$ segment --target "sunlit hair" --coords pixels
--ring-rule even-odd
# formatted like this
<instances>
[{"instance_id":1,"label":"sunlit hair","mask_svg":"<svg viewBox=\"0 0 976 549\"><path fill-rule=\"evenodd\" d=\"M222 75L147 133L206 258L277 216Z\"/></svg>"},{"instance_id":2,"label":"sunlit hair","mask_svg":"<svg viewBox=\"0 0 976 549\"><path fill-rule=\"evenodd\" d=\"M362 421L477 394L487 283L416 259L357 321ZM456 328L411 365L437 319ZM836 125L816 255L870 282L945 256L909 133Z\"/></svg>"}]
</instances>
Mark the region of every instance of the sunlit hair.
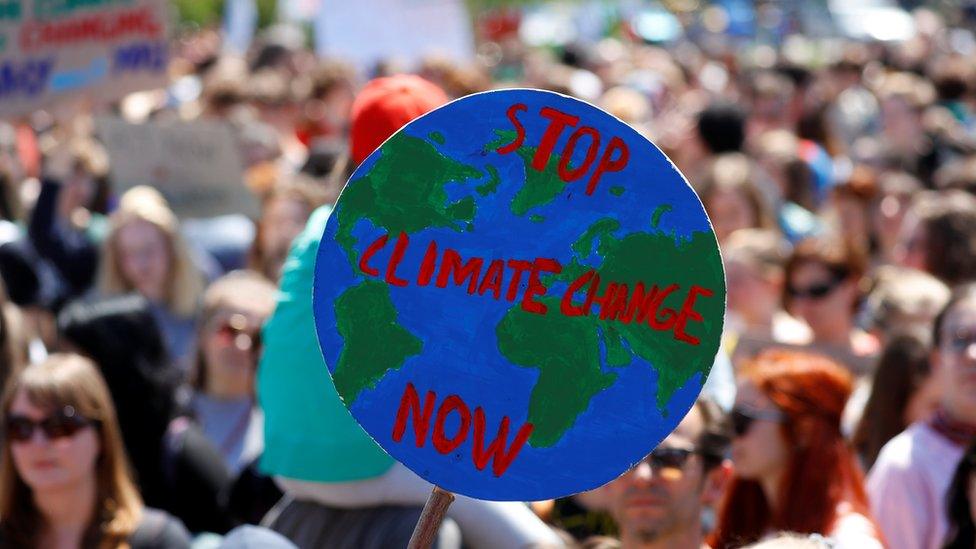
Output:
<instances>
[{"instance_id":1,"label":"sunlit hair","mask_svg":"<svg viewBox=\"0 0 976 549\"><path fill-rule=\"evenodd\" d=\"M99 456L95 463L96 487L95 517L85 534L85 547L90 547L95 541L100 548L127 548L126 541L136 529L142 515L143 503L131 479L114 408L106 384L92 362L78 355L54 354L44 361L27 367L8 383L2 398L2 413L7 415L17 394L24 392L31 403L50 412L70 405L86 418L98 420ZM5 543L13 547L29 547L35 545L41 533L43 520L33 502L31 490L19 476L14 465L9 442L3 445L0 470L0 525Z\"/></svg>"},{"instance_id":2,"label":"sunlit hair","mask_svg":"<svg viewBox=\"0 0 976 549\"><path fill-rule=\"evenodd\" d=\"M99 289L106 294L125 293L134 290L133 286L124 277L117 245L118 236L122 228L135 221L143 221L152 225L162 233L167 241L170 258L170 269L166 294L166 305L174 312L183 317L191 316L196 312L203 289L203 277L193 263L187 246L179 228L179 222L161 194L151 187L136 186L122 195L119 208L111 217L110 231L104 245L99 276Z\"/></svg>"},{"instance_id":3,"label":"sunlit hair","mask_svg":"<svg viewBox=\"0 0 976 549\"><path fill-rule=\"evenodd\" d=\"M734 478L725 499L711 546L717 548L733 547L757 541L768 532L783 531L828 534L837 521L839 503L850 504L850 511L870 517L868 500L865 492L863 475L856 458L841 434L840 425L842 413L852 389L852 377L842 366L823 356L798 351L773 349L762 353L744 367L741 378L752 383L784 413L787 419L781 427L790 459L778 489L778 508L771 507L758 480Z\"/></svg>"},{"instance_id":4,"label":"sunlit hair","mask_svg":"<svg viewBox=\"0 0 976 549\"><path fill-rule=\"evenodd\" d=\"M190 385L199 391L206 391L208 367L204 352L206 331L213 318L222 311L246 311L265 321L272 313L276 303L276 287L262 275L254 271L246 270L239 270L230 272L212 283L204 294L203 307L198 324L198 348L196 361L190 373Z\"/></svg>"}]
</instances>

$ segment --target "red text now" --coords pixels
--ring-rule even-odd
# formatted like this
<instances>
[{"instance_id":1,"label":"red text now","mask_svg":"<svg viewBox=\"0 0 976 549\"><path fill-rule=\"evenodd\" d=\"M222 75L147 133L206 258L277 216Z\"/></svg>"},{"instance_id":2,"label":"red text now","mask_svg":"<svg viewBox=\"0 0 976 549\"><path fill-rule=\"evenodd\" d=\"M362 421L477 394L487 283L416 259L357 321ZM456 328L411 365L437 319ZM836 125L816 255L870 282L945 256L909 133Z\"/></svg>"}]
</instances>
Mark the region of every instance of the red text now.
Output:
<instances>
[{"instance_id":1,"label":"red text now","mask_svg":"<svg viewBox=\"0 0 976 549\"><path fill-rule=\"evenodd\" d=\"M433 428L430 439L435 449L442 454L449 454L461 446L472 433L472 460L478 471L483 470L491 460L493 476L499 477L505 472L520 452L533 430L532 423L525 423L518 430L510 446L506 448L510 426L510 417L503 416L494 438L486 445L487 420L483 409L479 406L472 412L458 395L450 395L442 401L434 414L437 397L436 392L428 391L422 405L417 391L412 383L407 383L395 420L392 437L395 442L400 442L404 436L411 416L415 445L419 448L425 446L433 419ZM446 421L452 414L458 416L460 422L456 433L447 433Z\"/></svg>"}]
</instances>

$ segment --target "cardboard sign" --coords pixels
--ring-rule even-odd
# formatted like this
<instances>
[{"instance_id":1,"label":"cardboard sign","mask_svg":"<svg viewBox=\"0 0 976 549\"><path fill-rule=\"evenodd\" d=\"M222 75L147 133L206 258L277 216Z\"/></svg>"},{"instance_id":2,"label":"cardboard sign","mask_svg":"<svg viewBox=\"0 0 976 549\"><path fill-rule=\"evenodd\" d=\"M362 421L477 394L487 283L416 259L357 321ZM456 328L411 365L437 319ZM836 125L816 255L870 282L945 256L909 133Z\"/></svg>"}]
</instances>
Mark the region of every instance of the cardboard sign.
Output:
<instances>
[{"instance_id":1,"label":"cardboard sign","mask_svg":"<svg viewBox=\"0 0 976 549\"><path fill-rule=\"evenodd\" d=\"M167 85L169 11L166 0L0 0L0 116L18 116L46 106L60 98L86 95L94 101L103 102L112 101L132 92Z\"/></svg>"},{"instance_id":2,"label":"cardboard sign","mask_svg":"<svg viewBox=\"0 0 976 549\"><path fill-rule=\"evenodd\" d=\"M111 181L119 193L135 185L152 185L165 195L175 213L181 217L210 217L224 214L239 213L252 216L257 215L257 203L243 181L243 163L236 139L230 127L222 123L208 121L132 124L118 118L100 117L96 119L96 133L105 146L110 156Z\"/></svg>"},{"instance_id":3,"label":"cardboard sign","mask_svg":"<svg viewBox=\"0 0 976 549\"><path fill-rule=\"evenodd\" d=\"M318 56L341 59L354 64L363 74L371 74L378 61L392 59L405 64L408 70L414 69L425 56L433 54L444 56L456 61L468 61L474 58L474 40L469 16L464 2L460 0L358 0L354 2L321 1L315 23L315 49Z\"/></svg>"},{"instance_id":4,"label":"cardboard sign","mask_svg":"<svg viewBox=\"0 0 976 549\"><path fill-rule=\"evenodd\" d=\"M700 392L718 350L725 306L725 281L716 239L699 199L670 161L651 143L618 119L584 102L554 93L532 90L501 90L464 97L417 119L387 141L354 172L325 228L317 257L313 302L319 344L339 395L360 424L388 453L424 478L446 490L489 500L537 500L563 496L600 486L630 468L676 427Z\"/></svg>"}]
</instances>

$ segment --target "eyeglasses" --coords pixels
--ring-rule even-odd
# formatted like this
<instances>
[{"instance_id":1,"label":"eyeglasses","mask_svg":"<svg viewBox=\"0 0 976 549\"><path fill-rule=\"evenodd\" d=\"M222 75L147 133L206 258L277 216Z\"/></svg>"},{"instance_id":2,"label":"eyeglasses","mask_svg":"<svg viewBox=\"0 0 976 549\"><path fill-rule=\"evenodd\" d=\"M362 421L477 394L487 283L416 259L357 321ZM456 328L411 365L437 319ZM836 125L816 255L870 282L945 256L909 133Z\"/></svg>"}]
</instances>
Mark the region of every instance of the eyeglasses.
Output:
<instances>
[{"instance_id":1,"label":"eyeglasses","mask_svg":"<svg viewBox=\"0 0 976 549\"><path fill-rule=\"evenodd\" d=\"M671 447L659 447L654 450L641 461L643 463L648 463L653 470L658 471L666 469L678 470L682 470L690 456L698 452L694 449Z\"/></svg>"},{"instance_id":2,"label":"eyeglasses","mask_svg":"<svg viewBox=\"0 0 976 549\"><path fill-rule=\"evenodd\" d=\"M5 422L5 433L10 440L20 442L29 441L33 436L35 428L39 428L49 440L72 436L85 427L99 425L100 421L87 418L80 414L71 406L65 406L63 409L50 416L39 421L35 421L25 416L19 415L9 415Z\"/></svg>"},{"instance_id":3,"label":"eyeglasses","mask_svg":"<svg viewBox=\"0 0 976 549\"><path fill-rule=\"evenodd\" d=\"M829 281L813 285L806 288L797 288L791 285L787 289L789 296L795 299L803 299L805 298L817 300L825 297L831 293L843 281L845 277L835 277Z\"/></svg>"},{"instance_id":4,"label":"eyeglasses","mask_svg":"<svg viewBox=\"0 0 976 549\"><path fill-rule=\"evenodd\" d=\"M781 423L786 419L782 412L771 410L759 410L748 407L740 406L732 409L729 416L735 436L740 437L744 435L748 432L751 425L755 420L762 420Z\"/></svg>"}]
</instances>

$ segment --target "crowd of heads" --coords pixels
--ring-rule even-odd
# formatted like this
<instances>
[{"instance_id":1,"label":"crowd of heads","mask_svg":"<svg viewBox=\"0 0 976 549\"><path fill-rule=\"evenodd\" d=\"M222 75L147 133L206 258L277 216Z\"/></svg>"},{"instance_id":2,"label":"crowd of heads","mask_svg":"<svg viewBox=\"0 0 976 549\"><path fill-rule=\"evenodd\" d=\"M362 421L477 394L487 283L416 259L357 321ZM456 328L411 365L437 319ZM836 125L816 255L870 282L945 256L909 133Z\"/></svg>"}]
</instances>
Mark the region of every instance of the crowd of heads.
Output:
<instances>
[{"instance_id":1,"label":"crowd of heads","mask_svg":"<svg viewBox=\"0 0 976 549\"><path fill-rule=\"evenodd\" d=\"M334 204L351 172L392 133L416 117L457 97L501 87L533 87L565 93L594 103L637 129L671 158L700 197L721 249L729 287L722 346L706 391L673 433L627 473L595 491L533 509L572 543L590 547L738 547L757 542L756 547L972 547L976 534L976 105L976 37L963 11L915 11L918 34L899 43L793 38L770 47L716 35L688 36L666 45L647 43L624 31L590 43L530 48L515 32L480 36L476 59L461 62L433 56L412 67L391 60L366 69L319 57L288 32L268 32L242 57L224 53L218 30L183 31L173 43L170 89L141 92L106 106L91 102L0 122L0 376L5 383L0 478L0 543L23 547L53 539L71 519L57 503L65 485L88 502L77 540L114 548L132 538L150 507L174 514L191 533L218 532L259 521L283 493L255 468L263 447L261 413L255 393L263 326L275 311L277 285L288 270L291 246L317 208ZM259 214L181 220L162 187L119 188L110 176L111 157L95 136L93 116L108 114L141 123L206 120L230 125L245 166L240 187L259 203Z\"/></svg>"}]
</instances>

